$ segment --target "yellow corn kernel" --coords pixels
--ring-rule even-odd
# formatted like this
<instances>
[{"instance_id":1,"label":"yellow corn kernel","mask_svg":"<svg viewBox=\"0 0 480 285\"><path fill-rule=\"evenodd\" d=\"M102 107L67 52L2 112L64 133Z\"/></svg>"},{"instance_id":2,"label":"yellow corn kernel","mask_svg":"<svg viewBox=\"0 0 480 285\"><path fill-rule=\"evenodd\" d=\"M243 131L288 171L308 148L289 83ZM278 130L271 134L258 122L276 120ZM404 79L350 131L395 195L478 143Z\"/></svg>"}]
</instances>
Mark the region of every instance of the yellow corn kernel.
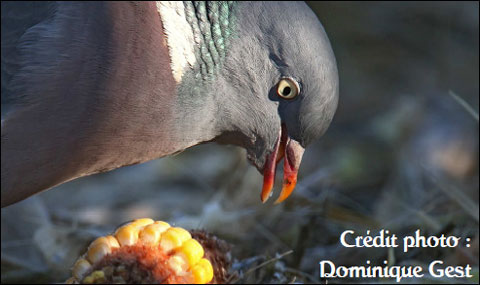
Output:
<instances>
[{"instance_id":1,"label":"yellow corn kernel","mask_svg":"<svg viewBox=\"0 0 480 285\"><path fill-rule=\"evenodd\" d=\"M213 279L213 268L211 264L207 259L203 258L191 269L191 272L193 276L193 283L200 284L205 284L209 282Z\"/></svg>"},{"instance_id":2,"label":"yellow corn kernel","mask_svg":"<svg viewBox=\"0 0 480 285\"><path fill-rule=\"evenodd\" d=\"M189 239L183 243L181 247L176 250L178 255L183 255L187 261L188 262L188 266L191 267L201 260L204 254L204 250L200 243L194 239Z\"/></svg>"},{"instance_id":3,"label":"yellow corn kernel","mask_svg":"<svg viewBox=\"0 0 480 285\"><path fill-rule=\"evenodd\" d=\"M100 237L94 240L90 245L90 247L91 247L98 244L104 244L110 246L111 246L112 242L108 235L103 237ZM117 243L118 245L118 242Z\"/></svg>"},{"instance_id":4,"label":"yellow corn kernel","mask_svg":"<svg viewBox=\"0 0 480 285\"><path fill-rule=\"evenodd\" d=\"M171 226L167 223L163 222L155 222L144 227L139 234L139 238L143 243L148 244L156 245L159 243L162 233L166 231Z\"/></svg>"},{"instance_id":5,"label":"yellow corn kernel","mask_svg":"<svg viewBox=\"0 0 480 285\"><path fill-rule=\"evenodd\" d=\"M115 236L121 246L126 246L133 245L137 242L138 238L139 229L134 226L130 224L123 226L116 231Z\"/></svg>"},{"instance_id":6,"label":"yellow corn kernel","mask_svg":"<svg viewBox=\"0 0 480 285\"><path fill-rule=\"evenodd\" d=\"M82 279L84 274L91 268L91 265L86 259L82 258L77 260L73 267L72 272L73 277L77 279L77 280L81 280Z\"/></svg>"},{"instance_id":7,"label":"yellow corn kernel","mask_svg":"<svg viewBox=\"0 0 480 285\"><path fill-rule=\"evenodd\" d=\"M167 223L162 221L155 221L154 224L157 228L158 226L158 230L163 233L164 232L170 228L171 227L170 224Z\"/></svg>"},{"instance_id":8,"label":"yellow corn kernel","mask_svg":"<svg viewBox=\"0 0 480 285\"><path fill-rule=\"evenodd\" d=\"M102 238L99 238L95 241L89 246L87 254L87 258L92 264L95 263L100 260L106 255L111 253L111 249L110 245L108 241L109 240L104 237L100 237ZM96 241L99 240L101 241Z\"/></svg>"},{"instance_id":9,"label":"yellow corn kernel","mask_svg":"<svg viewBox=\"0 0 480 285\"><path fill-rule=\"evenodd\" d=\"M87 276L89 277L84 278L82 282L84 284L93 284L94 282L94 280L92 276Z\"/></svg>"},{"instance_id":10,"label":"yellow corn kernel","mask_svg":"<svg viewBox=\"0 0 480 285\"><path fill-rule=\"evenodd\" d=\"M118 240L113 236L111 235L109 235L105 237L108 241L109 244L111 248L116 248L120 247Z\"/></svg>"},{"instance_id":11,"label":"yellow corn kernel","mask_svg":"<svg viewBox=\"0 0 480 285\"><path fill-rule=\"evenodd\" d=\"M166 231L166 232L162 234L161 238L160 245L166 252L168 252L173 249L180 247L185 241L191 239L191 236L189 232L182 228L174 227L170 228Z\"/></svg>"},{"instance_id":12,"label":"yellow corn kernel","mask_svg":"<svg viewBox=\"0 0 480 285\"><path fill-rule=\"evenodd\" d=\"M189 266L187 261L183 256L177 255L173 255L168 261L168 266L173 270L176 275L181 276L187 273L188 272L186 272Z\"/></svg>"},{"instance_id":13,"label":"yellow corn kernel","mask_svg":"<svg viewBox=\"0 0 480 285\"><path fill-rule=\"evenodd\" d=\"M149 218L140 218L142 219L137 219L128 224L131 225L139 229L140 229L147 225L154 223L154 220L153 220Z\"/></svg>"},{"instance_id":14,"label":"yellow corn kernel","mask_svg":"<svg viewBox=\"0 0 480 285\"><path fill-rule=\"evenodd\" d=\"M87 284L99 283L103 283L105 280L105 275L103 271L99 270L93 272L91 272L93 273L83 279L82 283Z\"/></svg>"},{"instance_id":15,"label":"yellow corn kernel","mask_svg":"<svg viewBox=\"0 0 480 285\"><path fill-rule=\"evenodd\" d=\"M76 283L76 279L73 277L70 278L65 281L65 284L75 284Z\"/></svg>"}]
</instances>

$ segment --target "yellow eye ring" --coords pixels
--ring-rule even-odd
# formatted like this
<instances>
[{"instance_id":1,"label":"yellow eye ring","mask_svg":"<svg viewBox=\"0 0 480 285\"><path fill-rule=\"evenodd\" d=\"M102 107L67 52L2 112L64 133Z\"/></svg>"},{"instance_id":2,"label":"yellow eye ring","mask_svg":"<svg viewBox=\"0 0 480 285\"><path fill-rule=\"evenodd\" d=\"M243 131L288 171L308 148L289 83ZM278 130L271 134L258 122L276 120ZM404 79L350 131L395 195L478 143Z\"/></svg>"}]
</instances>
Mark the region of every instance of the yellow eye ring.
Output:
<instances>
[{"instance_id":1,"label":"yellow eye ring","mask_svg":"<svg viewBox=\"0 0 480 285\"><path fill-rule=\"evenodd\" d=\"M281 98L286 99L288 100L293 99L300 93L300 87L297 81L291 78L282 78L279 82L277 86L277 93Z\"/></svg>"}]
</instances>

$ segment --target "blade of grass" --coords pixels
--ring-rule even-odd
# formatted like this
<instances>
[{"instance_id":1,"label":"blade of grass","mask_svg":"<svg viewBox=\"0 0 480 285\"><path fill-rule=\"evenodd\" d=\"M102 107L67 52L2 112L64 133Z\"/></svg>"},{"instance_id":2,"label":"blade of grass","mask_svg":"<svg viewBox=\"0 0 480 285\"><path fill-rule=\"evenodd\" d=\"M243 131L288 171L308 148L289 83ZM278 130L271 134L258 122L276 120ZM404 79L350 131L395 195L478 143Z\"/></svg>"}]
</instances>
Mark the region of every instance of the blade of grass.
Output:
<instances>
[{"instance_id":1,"label":"blade of grass","mask_svg":"<svg viewBox=\"0 0 480 285\"><path fill-rule=\"evenodd\" d=\"M290 250L283 253L260 264L259 265L252 268L245 272L242 277L243 278L253 272L271 263L279 260L288 255L293 253L293 250ZM230 280L225 283L229 283L233 284L239 281L242 278L238 278L238 279L231 281Z\"/></svg>"},{"instance_id":2,"label":"blade of grass","mask_svg":"<svg viewBox=\"0 0 480 285\"><path fill-rule=\"evenodd\" d=\"M479 205L470 199L462 190L443 179L433 173L430 171L428 171L424 166L425 172L429 174L429 178L433 181L444 194L459 205L463 210L473 218L474 218L477 223L479 222Z\"/></svg>"},{"instance_id":3,"label":"blade of grass","mask_svg":"<svg viewBox=\"0 0 480 285\"><path fill-rule=\"evenodd\" d=\"M457 101L457 103L463 107L468 113L472 115L477 122L479 121L479 116L478 112L473 109L471 105L466 102L466 101L456 94L451 90L449 90L449 94L453 99Z\"/></svg>"}]
</instances>

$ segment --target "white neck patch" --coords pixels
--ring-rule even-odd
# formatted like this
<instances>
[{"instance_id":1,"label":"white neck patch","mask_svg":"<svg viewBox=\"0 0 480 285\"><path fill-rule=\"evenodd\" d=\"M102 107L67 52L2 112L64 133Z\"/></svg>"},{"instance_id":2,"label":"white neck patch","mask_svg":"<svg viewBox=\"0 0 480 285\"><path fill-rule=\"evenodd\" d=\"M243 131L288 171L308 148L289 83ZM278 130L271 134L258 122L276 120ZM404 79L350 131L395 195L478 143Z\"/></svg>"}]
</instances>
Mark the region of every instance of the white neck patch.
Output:
<instances>
[{"instance_id":1,"label":"white neck patch","mask_svg":"<svg viewBox=\"0 0 480 285\"><path fill-rule=\"evenodd\" d=\"M196 61L194 48L195 42L193 31L190 25L187 21L185 15L184 5L182 1L157 1L156 6L161 18L165 35L166 35L168 48L171 61L171 67L173 76L178 85L181 81L184 73L189 69L193 68Z\"/></svg>"}]
</instances>

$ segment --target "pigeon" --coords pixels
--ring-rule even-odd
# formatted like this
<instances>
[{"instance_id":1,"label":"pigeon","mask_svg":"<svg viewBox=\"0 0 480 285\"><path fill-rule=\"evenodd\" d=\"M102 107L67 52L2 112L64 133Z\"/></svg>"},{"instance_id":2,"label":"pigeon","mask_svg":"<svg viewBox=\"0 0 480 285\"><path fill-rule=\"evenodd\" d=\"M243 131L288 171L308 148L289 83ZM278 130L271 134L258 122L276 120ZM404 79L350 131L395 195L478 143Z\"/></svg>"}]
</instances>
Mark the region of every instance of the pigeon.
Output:
<instances>
[{"instance_id":1,"label":"pigeon","mask_svg":"<svg viewBox=\"0 0 480 285\"><path fill-rule=\"evenodd\" d=\"M332 120L338 104L339 82L335 57L325 30L312 10L303 2L103 2L1 2L2 113L1 130L1 207L8 206L39 192L74 179L175 154L198 144L213 142L239 146L246 149L248 160L263 174L262 203L271 196L275 178L276 167L283 158L283 185L277 203L282 202L291 194L296 184L298 171L305 148L324 133Z\"/></svg>"}]
</instances>

